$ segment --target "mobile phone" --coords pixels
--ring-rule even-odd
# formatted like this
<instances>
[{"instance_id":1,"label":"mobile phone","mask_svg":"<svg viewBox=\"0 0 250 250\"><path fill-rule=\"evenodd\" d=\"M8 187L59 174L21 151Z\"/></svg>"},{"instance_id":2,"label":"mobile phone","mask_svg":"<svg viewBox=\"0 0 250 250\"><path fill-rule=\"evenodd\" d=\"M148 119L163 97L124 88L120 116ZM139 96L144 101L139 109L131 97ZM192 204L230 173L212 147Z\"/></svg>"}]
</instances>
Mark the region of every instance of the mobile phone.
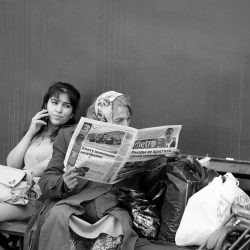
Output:
<instances>
[{"instance_id":1,"label":"mobile phone","mask_svg":"<svg viewBox=\"0 0 250 250\"><path fill-rule=\"evenodd\" d=\"M41 120L47 123L48 123L48 116L41 118Z\"/></svg>"},{"instance_id":2,"label":"mobile phone","mask_svg":"<svg viewBox=\"0 0 250 250\"><path fill-rule=\"evenodd\" d=\"M47 123L48 123L48 116L44 116L46 117L41 118L41 120ZM47 105L45 104L43 108L43 109L47 109Z\"/></svg>"}]
</instances>

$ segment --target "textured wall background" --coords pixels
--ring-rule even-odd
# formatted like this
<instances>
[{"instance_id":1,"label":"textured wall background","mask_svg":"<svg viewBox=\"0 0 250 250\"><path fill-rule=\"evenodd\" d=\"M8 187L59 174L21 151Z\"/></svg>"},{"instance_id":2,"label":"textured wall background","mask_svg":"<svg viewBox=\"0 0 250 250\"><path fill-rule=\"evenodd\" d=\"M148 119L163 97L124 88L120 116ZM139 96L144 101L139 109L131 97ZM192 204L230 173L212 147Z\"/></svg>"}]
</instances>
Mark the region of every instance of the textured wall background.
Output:
<instances>
[{"instance_id":1,"label":"textured wall background","mask_svg":"<svg viewBox=\"0 0 250 250\"><path fill-rule=\"evenodd\" d=\"M126 93L131 96L134 108L133 126L139 128L168 124L183 124L183 129L180 134L179 147L182 153L203 155L207 153L217 157L232 157L236 159L249 160L250 136L249 130L250 114L248 110L250 102L250 32L249 28L250 18L250 2L246 0L213 0L207 1L187 0L57 0L0 0L0 57L1 61L0 74L0 118L0 163L4 164L8 152L21 138L32 117L40 108L42 96L52 81L67 81L73 83L80 91L82 95L81 107L79 115L84 115L87 107L94 96L104 91L112 89Z\"/></svg>"}]
</instances>

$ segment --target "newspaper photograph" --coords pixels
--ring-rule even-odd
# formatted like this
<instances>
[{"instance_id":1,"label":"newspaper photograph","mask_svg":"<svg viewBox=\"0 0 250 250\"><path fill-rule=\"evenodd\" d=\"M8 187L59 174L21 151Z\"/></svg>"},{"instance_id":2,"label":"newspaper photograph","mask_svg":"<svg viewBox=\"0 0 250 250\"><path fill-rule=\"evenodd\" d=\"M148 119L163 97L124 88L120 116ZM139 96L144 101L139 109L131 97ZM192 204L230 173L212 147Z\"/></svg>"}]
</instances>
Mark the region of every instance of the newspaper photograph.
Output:
<instances>
[{"instance_id":1,"label":"newspaper photograph","mask_svg":"<svg viewBox=\"0 0 250 250\"><path fill-rule=\"evenodd\" d=\"M137 129L130 127L122 126L98 121L82 117L75 129L68 147L64 162L65 169L71 168L75 168L79 175L79 177L92 181L112 184L122 179L126 178L126 173L131 173L136 166L141 167L139 166L144 164L135 163L155 158L160 155L167 155L177 148L181 125L166 126L142 129Z\"/></svg>"}]
</instances>

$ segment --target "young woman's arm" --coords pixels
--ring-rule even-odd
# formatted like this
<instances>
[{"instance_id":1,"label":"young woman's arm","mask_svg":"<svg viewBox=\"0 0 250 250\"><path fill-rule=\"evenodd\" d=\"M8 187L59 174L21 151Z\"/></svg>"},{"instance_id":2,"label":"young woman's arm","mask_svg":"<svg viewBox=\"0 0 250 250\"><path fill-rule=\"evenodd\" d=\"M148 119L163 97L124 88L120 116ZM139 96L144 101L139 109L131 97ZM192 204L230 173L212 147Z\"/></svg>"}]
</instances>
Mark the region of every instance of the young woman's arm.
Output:
<instances>
[{"instance_id":1,"label":"young woman's arm","mask_svg":"<svg viewBox=\"0 0 250 250\"><path fill-rule=\"evenodd\" d=\"M28 147L29 147L31 141L33 137L33 134L28 131L24 136L22 139L10 153L8 154L7 159L7 165L11 167L18 168L22 168L24 164L24 156Z\"/></svg>"},{"instance_id":2,"label":"young woman's arm","mask_svg":"<svg viewBox=\"0 0 250 250\"><path fill-rule=\"evenodd\" d=\"M51 157L49 157L49 158L32 167L27 169L28 171L32 172L32 176L35 177L41 177L46 169L47 169L47 167L50 161ZM25 167L24 168L25 170Z\"/></svg>"},{"instance_id":3,"label":"young woman's arm","mask_svg":"<svg viewBox=\"0 0 250 250\"><path fill-rule=\"evenodd\" d=\"M41 110L33 117L30 125L29 129L22 139L16 146L9 154L7 157L7 165L13 167L18 168L22 168L24 164L23 165L24 160L24 156L28 147L29 147L31 141L34 135L38 132L42 125L46 125L46 122L42 121L41 119L46 116L48 116L44 113L46 112L45 110Z\"/></svg>"}]
</instances>

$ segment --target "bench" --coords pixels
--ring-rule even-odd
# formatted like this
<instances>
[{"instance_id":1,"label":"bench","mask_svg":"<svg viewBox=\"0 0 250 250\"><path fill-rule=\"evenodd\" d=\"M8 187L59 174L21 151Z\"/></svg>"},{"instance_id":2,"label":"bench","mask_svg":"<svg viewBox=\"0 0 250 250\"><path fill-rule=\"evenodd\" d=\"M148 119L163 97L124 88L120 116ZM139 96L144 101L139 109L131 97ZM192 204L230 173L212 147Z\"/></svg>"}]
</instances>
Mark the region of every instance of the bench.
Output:
<instances>
[{"instance_id":1,"label":"bench","mask_svg":"<svg viewBox=\"0 0 250 250\"><path fill-rule=\"evenodd\" d=\"M216 171L221 174L223 174L227 172L231 172L239 181L239 185L241 189L245 191L249 196L250 188L250 162L248 161L244 161L236 160L238 161L232 160L228 160L220 158L212 158L209 165L208 164L207 168L212 169Z\"/></svg>"},{"instance_id":2,"label":"bench","mask_svg":"<svg viewBox=\"0 0 250 250\"><path fill-rule=\"evenodd\" d=\"M0 234L1 232L0 239L0 246L5 247L3 248L7 250L10 249L22 249L23 247L23 241L24 235L28 222L29 221L10 221L8 222L4 222L0 223ZM9 246L10 240L12 244L10 248ZM5 237L5 235L8 235L8 237Z\"/></svg>"},{"instance_id":3,"label":"bench","mask_svg":"<svg viewBox=\"0 0 250 250\"><path fill-rule=\"evenodd\" d=\"M231 172L238 179L239 179L241 189L243 189L249 196L250 188L250 162L246 161L239 161L227 160L219 158L212 158L210 163L207 168L215 170L220 173L222 174L227 172ZM17 244L19 241L19 249L22 249L23 239L24 235L27 225L28 221L14 221L12 222L4 222L0 223L0 233L9 235L13 237L17 240ZM5 241L0 238L0 244ZM8 248L11 249L18 249L17 246L13 246L17 248ZM196 157L199 158L204 158L202 157Z\"/></svg>"}]
</instances>

